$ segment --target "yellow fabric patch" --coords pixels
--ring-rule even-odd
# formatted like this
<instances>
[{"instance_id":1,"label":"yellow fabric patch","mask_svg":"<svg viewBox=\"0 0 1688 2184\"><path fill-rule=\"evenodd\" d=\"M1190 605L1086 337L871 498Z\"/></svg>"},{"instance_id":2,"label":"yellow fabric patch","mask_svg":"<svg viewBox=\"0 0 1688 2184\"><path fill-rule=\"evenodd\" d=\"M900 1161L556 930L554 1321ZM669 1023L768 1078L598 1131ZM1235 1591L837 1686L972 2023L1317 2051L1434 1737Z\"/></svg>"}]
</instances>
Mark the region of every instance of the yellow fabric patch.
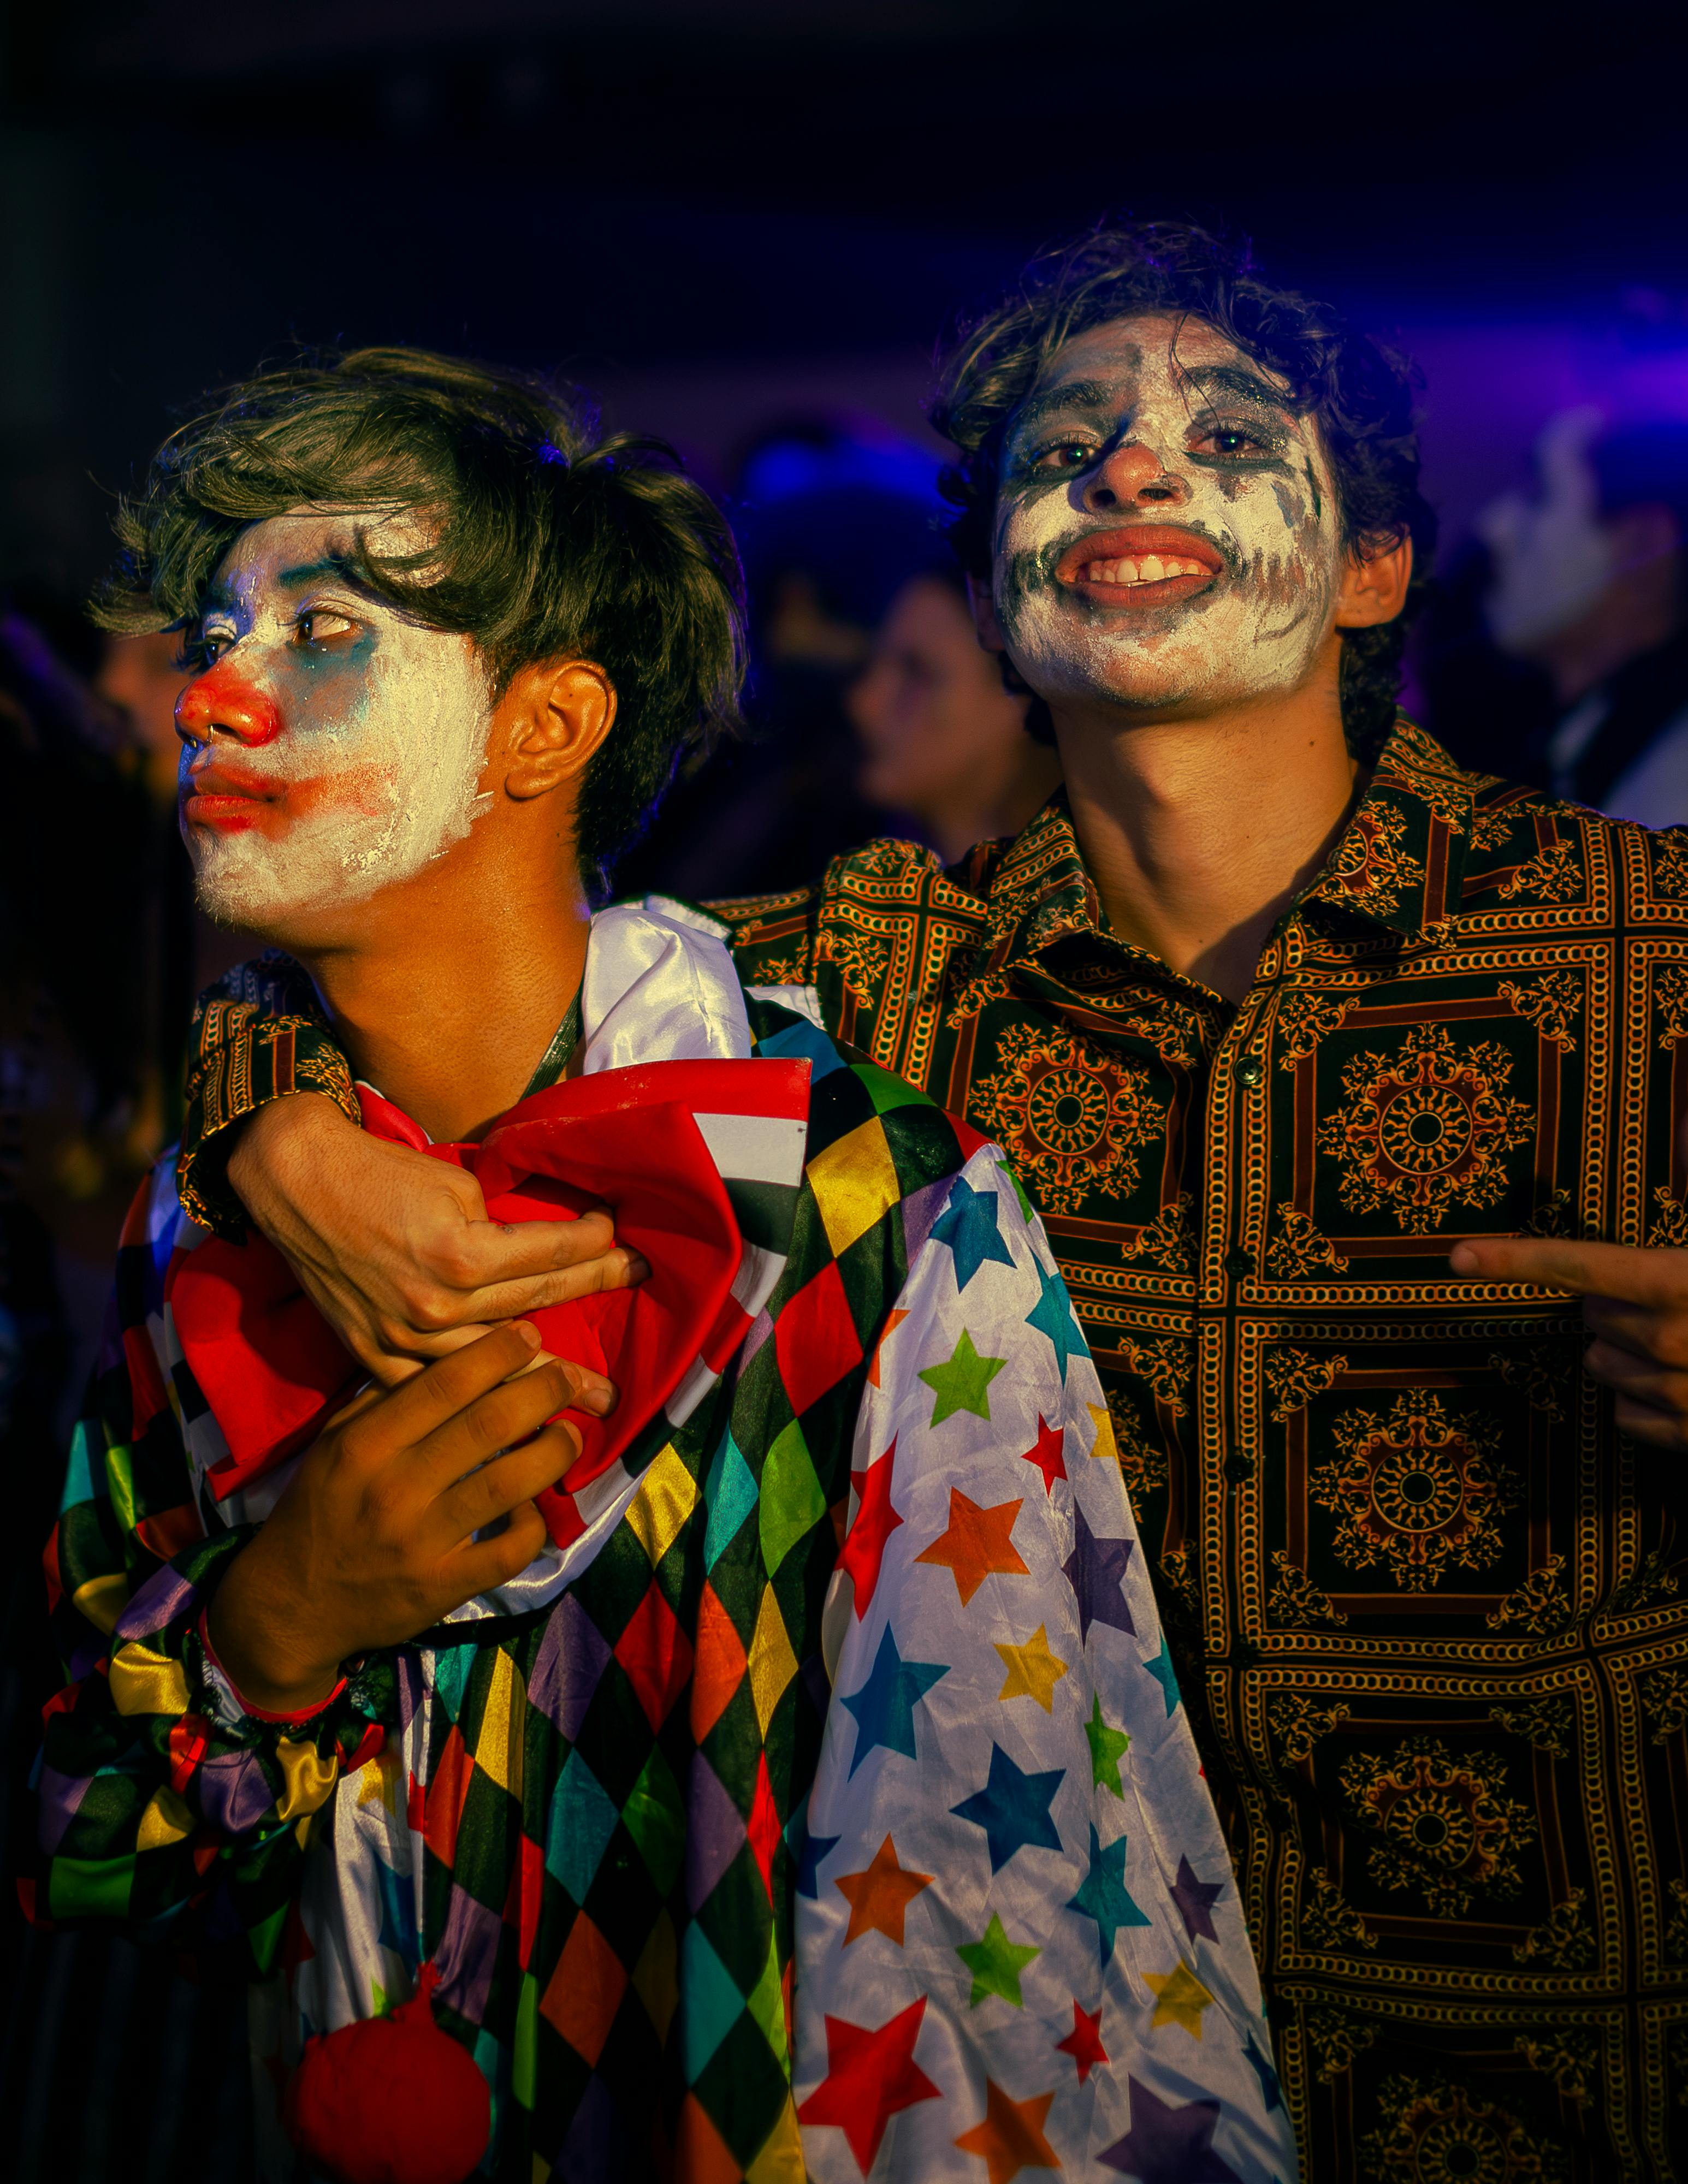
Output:
<instances>
[{"instance_id":1,"label":"yellow fabric patch","mask_svg":"<svg viewBox=\"0 0 1688 2184\"><path fill-rule=\"evenodd\" d=\"M314 1812L324 1804L331 1792L340 1771L337 1758L323 1758L308 1744L283 1738L278 1741L276 1755L283 1772L287 1789L276 1806L277 1818L284 1822Z\"/></svg>"},{"instance_id":2,"label":"yellow fabric patch","mask_svg":"<svg viewBox=\"0 0 1688 2184\"><path fill-rule=\"evenodd\" d=\"M698 1485L671 1443L660 1451L645 1473L638 1491L628 1510L626 1521L641 1543L653 1568L660 1562L694 1508L699 1497Z\"/></svg>"},{"instance_id":3,"label":"yellow fabric patch","mask_svg":"<svg viewBox=\"0 0 1688 2184\"><path fill-rule=\"evenodd\" d=\"M746 2171L746 2184L803 2184L805 2176L800 2131L793 2100L788 2094L784 2108L774 2130Z\"/></svg>"},{"instance_id":4,"label":"yellow fabric patch","mask_svg":"<svg viewBox=\"0 0 1688 2184\"><path fill-rule=\"evenodd\" d=\"M764 1590L755 1629L747 1657L749 1681L760 1729L765 1738L771 1717L798 1667L772 1585Z\"/></svg>"},{"instance_id":5,"label":"yellow fabric patch","mask_svg":"<svg viewBox=\"0 0 1688 2184\"><path fill-rule=\"evenodd\" d=\"M677 1972L678 1955L675 1930L666 1908L660 1915L632 1974L632 1984L655 2027L660 2043L665 2042L679 2000Z\"/></svg>"},{"instance_id":6,"label":"yellow fabric patch","mask_svg":"<svg viewBox=\"0 0 1688 2184\"><path fill-rule=\"evenodd\" d=\"M1092 1459L1106 1458L1117 1463L1119 1459L1113 1422L1106 1407L1086 1403L1085 1407L1091 1416L1095 1429L1095 1438L1089 1454Z\"/></svg>"},{"instance_id":7,"label":"yellow fabric patch","mask_svg":"<svg viewBox=\"0 0 1688 2184\"><path fill-rule=\"evenodd\" d=\"M518 1802L522 1797L526 1696L525 1683L510 1655L501 1648L494 1655L492 1680L473 1752L475 1763Z\"/></svg>"},{"instance_id":8,"label":"yellow fabric patch","mask_svg":"<svg viewBox=\"0 0 1688 2184\"><path fill-rule=\"evenodd\" d=\"M180 1796L166 1786L159 1787L143 1812L138 1827L136 1842L137 1853L164 1847L185 1838L192 1830L194 1822L189 1808Z\"/></svg>"},{"instance_id":9,"label":"yellow fabric patch","mask_svg":"<svg viewBox=\"0 0 1688 2184\"><path fill-rule=\"evenodd\" d=\"M810 1161L806 1171L833 1254L839 1256L901 1198L901 1189L880 1119L874 1116Z\"/></svg>"},{"instance_id":10,"label":"yellow fabric patch","mask_svg":"<svg viewBox=\"0 0 1688 2184\"><path fill-rule=\"evenodd\" d=\"M74 1607L92 1626L109 1635L131 1596L127 1576L120 1571L86 1580L71 1596Z\"/></svg>"},{"instance_id":11,"label":"yellow fabric patch","mask_svg":"<svg viewBox=\"0 0 1688 2184\"><path fill-rule=\"evenodd\" d=\"M1045 1625L1040 1624L1031 1638L1021 1645L993 1641L1007 1673L998 1699L1004 1702L1020 1696L1032 1696L1045 1713L1052 1713L1052 1697L1056 1683L1068 1673L1069 1664L1054 1653L1048 1642Z\"/></svg>"},{"instance_id":12,"label":"yellow fabric patch","mask_svg":"<svg viewBox=\"0 0 1688 2184\"><path fill-rule=\"evenodd\" d=\"M177 1716L187 1712L190 1696L187 1675L181 1665L136 1642L122 1646L112 1658L108 1673L113 1702L120 1713Z\"/></svg>"}]
</instances>

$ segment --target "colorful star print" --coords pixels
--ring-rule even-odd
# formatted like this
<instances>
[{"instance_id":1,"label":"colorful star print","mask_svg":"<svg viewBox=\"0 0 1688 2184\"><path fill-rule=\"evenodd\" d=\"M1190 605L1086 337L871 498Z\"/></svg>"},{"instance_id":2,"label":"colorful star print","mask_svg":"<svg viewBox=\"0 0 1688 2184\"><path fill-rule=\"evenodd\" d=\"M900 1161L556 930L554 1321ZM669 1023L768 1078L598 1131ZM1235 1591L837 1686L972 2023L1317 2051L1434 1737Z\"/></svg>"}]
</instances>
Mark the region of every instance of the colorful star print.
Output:
<instances>
[{"instance_id":1,"label":"colorful star print","mask_svg":"<svg viewBox=\"0 0 1688 2184\"><path fill-rule=\"evenodd\" d=\"M1007 1672L999 1698L1001 1702L1022 1696L1033 1697L1046 1713L1052 1711L1054 1687L1068 1672L1069 1664L1055 1654L1049 1645L1045 1627L1041 1624L1030 1639L1019 1645L993 1641Z\"/></svg>"},{"instance_id":2,"label":"colorful star print","mask_svg":"<svg viewBox=\"0 0 1688 2184\"><path fill-rule=\"evenodd\" d=\"M1170 1893L1181 1914L1189 1937L1193 1940L1199 1936L1213 1941L1217 1938L1210 1908L1223 1892L1224 1882L1203 1883L1197 1876L1186 1855L1180 1855L1178 1875Z\"/></svg>"},{"instance_id":3,"label":"colorful star print","mask_svg":"<svg viewBox=\"0 0 1688 2184\"><path fill-rule=\"evenodd\" d=\"M878 1582L884 1549L892 1532L905 1521L890 1503L895 1446L894 1440L883 1454L863 1471L851 1473L851 1484L858 1497L857 1512L838 1558L838 1566L850 1576L854 1593L854 1612L859 1621L870 1602Z\"/></svg>"},{"instance_id":4,"label":"colorful star print","mask_svg":"<svg viewBox=\"0 0 1688 2184\"><path fill-rule=\"evenodd\" d=\"M983 2120L954 2142L961 2150L983 2157L987 2164L988 2184L1011 2184L1023 2168L1060 2169L1062 2165L1043 2129L1055 2094L1053 2091L1017 2103L994 2081L987 2079L987 2113Z\"/></svg>"},{"instance_id":5,"label":"colorful star print","mask_svg":"<svg viewBox=\"0 0 1688 2184\"><path fill-rule=\"evenodd\" d=\"M866 1375L869 1384L876 1388L881 1387L880 1372L884 1351L887 1344L899 1325L910 1316L906 1308L894 1308L887 1313L880 1338L874 1349Z\"/></svg>"},{"instance_id":6,"label":"colorful star print","mask_svg":"<svg viewBox=\"0 0 1688 2184\"><path fill-rule=\"evenodd\" d=\"M952 1251L957 1292L964 1291L983 1263L993 1262L1012 1267L1012 1256L998 1228L996 1195L975 1191L964 1178L956 1178L948 1204L932 1229L933 1238Z\"/></svg>"},{"instance_id":7,"label":"colorful star print","mask_svg":"<svg viewBox=\"0 0 1688 2184\"><path fill-rule=\"evenodd\" d=\"M1006 1363L1006 1358L982 1356L976 1350L970 1333L964 1328L950 1358L944 1364L922 1369L916 1376L933 1390L936 1398L930 1424L934 1429L955 1412L966 1411L989 1421L990 1415L988 1391L990 1383Z\"/></svg>"},{"instance_id":8,"label":"colorful star print","mask_svg":"<svg viewBox=\"0 0 1688 2184\"><path fill-rule=\"evenodd\" d=\"M1061 1426L1050 1427L1040 1413L1037 1441L1033 1448L1022 1452L1022 1460L1034 1463L1043 1475L1047 1496L1051 1494L1056 1479L1067 1479L1063 1454L1064 1430Z\"/></svg>"},{"instance_id":9,"label":"colorful star print","mask_svg":"<svg viewBox=\"0 0 1688 2184\"><path fill-rule=\"evenodd\" d=\"M1145 1974L1146 1983L1156 1997L1150 2029L1156 2030L1165 2025L1179 2025L1199 2041L1202 2038L1201 2012L1213 2003L1213 1995L1181 1960L1167 1975Z\"/></svg>"},{"instance_id":10,"label":"colorful star print","mask_svg":"<svg viewBox=\"0 0 1688 2184\"><path fill-rule=\"evenodd\" d=\"M1148 1926L1152 1923L1126 1889L1123 1880L1127 1853L1127 1838L1123 1836L1105 1850L1101 1848L1094 1823L1089 1828L1089 1864L1086 1878L1066 1907L1081 1913L1098 1925L1099 1956L1104 1964L1114 1947L1116 1934L1121 1927Z\"/></svg>"},{"instance_id":11,"label":"colorful star print","mask_svg":"<svg viewBox=\"0 0 1688 2184\"><path fill-rule=\"evenodd\" d=\"M1245 2059L1254 2070L1259 2081L1264 2109L1268 2114L1283 2104L1279 2076L1272 2062L1258 2046L1251 2031L1248 2034L1244 2052Z\"/></svg>"},{"instance_id":12,"label":"colorful star print","mask_svg":"<svg viewBox=\"0 0 1688 2184\"><path fill-rule=\"evenodd\" d=\"M950 1568L963 1606L968 1605L988 1574L1027 1575L1027 1565L1011 1543L1011 1532L1023 1502L1017 1499L983 1508L958 1489L950 1489L950 1520L947 1529L915 1558L916 1562Z\"/></svg>"},{"instance_id":13,"label":"colorful star print","mask_svg":"<svg viewBox=\"0 0 1688 2184\"><path fill-rule=\"evenodd\" d=\"M1074 2022L1072 2032L1055 2044L1058 2051L1067 2053L1074 2059L1079 2083L1086 2082L1091 2069L1111 2059L1100 2040L1101 2007L1092 2013L1085 2010L1075 1997L1072 2003Z\"/></svg>"},{"instance_id":14,"label":"colorful star print","mask_svg":"<svg viewBox=\"0 0 1688 2184\"><path fill-rule=\"evenodd\" d=\"M1074 1507L1074 1546L1062 1568L1077 1598L1079 1610L1081 1638L1087 1637L1092 1623L1097 1623L1134 1635L1136 1628L1123 1596L1123 1583L1134 1542L1128 1539L1102 1539L1092 1532L1081 1507Z\"/></svg>"},{"instance_id":15,"label":"colorful star print","mask_svg":"<svg viewBox=\"0 0 1688 2184\"><path fill-rule=\"evenodd\" d=\"M798 1858L798 1876L795 1885L797 1893L811 1900L819 1900L819 1867L841 1838L838 1836L805 1835Z\"/></svg>"},{"instance_id":16,"label":"colorful star print","mask_svg":"<svg viewBox=\"0 0 1688 2184\"><path fill-rule=\"evenodd\" d=\"M950 1672L946 1665L903 1660L889 1626L883 1632L868 1680L855 1694L841 1695L841 1704L855 1719L859 1730L850 1769L851 1776L874 1749L882 1747L911 1759L917 1757L913 1712L928 1691Z\"/></svg>"},{"instance_id":17,"label":"colorful star print","mask_svg":"<svg viewBox=\"0 0 1688 2184\"><path fill-rule=\"evenodd\" d=\"M1084 1352L1084 1343L1077 1324L1064 1283L1060 1279L1039 1268L1040 1294L1038 1303L1026 1318L1026 1323L1047 1335L1053 1346L1063 1384L1066 1379L1069 1357Z\"/></svg>"},{"instance_id":18,"label":"colorful star print","mask_svg":"<svg viewBox=\"0 0 1688 2184\"><path fill-rule=\"evenodd\" d=\"M1119 1769L1132 1740L1128 1733L1109 1728L1103 1718L1100 1695L1093 1695L1092 1714L1084 1727L1091 1759L1092 1786L1106 1789L1123 1802L1124 1796Z\"/></svg>"},{"instance_id":19,"label":"colorful star print","mask_svg":"<svg viewBox=\"0 0 1688 2184\"><path fill-rule=\"evenodd\" d=\"M1106 1406L1086 1403L1095 1431L1089 1457L1093 1460L1104 1459L1118 1462L1118 1450L1112 1418Z\"/></svg>"},{"instance_id":20,"label":"colorful star print","mask_svg":"<svg viewBox=\"0 0 1688 2184\"><path fill-rule=\"evenodd\" d=\"M1212 2150L1212 2140L1222 2111L1218 2100L1198 2101L1176 2106L1162 2101L1134 2075L1128 2075L1131 2127L1125 2136L1095 2157L1103 2164L1140 2180L1140 2184L1243 2184L1237 2173Z\"/></svg>"},{"instance_id":21,"label":"colorful star print","mask_svg":"<svg viewBox=\"0 0 1688 2184\"><path fill-rule=\"evenodd\" d=\"M867 1869L836 1877L835 1884L851 1907L844 1947L872 1930L883 1934L900 1948L904 1946L905 1915L909 1903L930 1884L933 1876L901 1867L892 1837L888 1834Z\"/></svg>"},{"instance_id":22,"label":"colorful star print","mask_svg":"<svg viewBox=\"0 0 1688 2184\"><path fill-rule=\"evenodd\" d=\"M973 1976L969 2007L975 2007L988 1996L999 1997L1017 2008L1023 2008L1020 1974L1041 1952L1038 1946L1011 1943L999 1915L993 1911L983 1937L977 1942L957 1946L956 1953Z\"/></svg>"},{"instance_id":23,"label":"colorful star print","mask_svg":"<svg viewBox=\"0 0 1688 2184\"><path fill-rule=\"evenodd\" d=\"M1173 1664L1163 1636L1161 1650L1156 1657L1143 1663L1144 1669L1162 1685L1167 1719L1171 1717L1182 1702Z\"/></svg>"},{"instance_id":24,"label":"colorful star print","mask_svg":"<svg viewBox=\"0 0 1688 2184\"><path fill-rule=\"evenodd\" d=\"M941 2098L939 2088L912 2059L928 2000L922 1996L875 2031L827 2015L827 2075L798 2108L799 2120L805 2125L832 2125L841 2128L864 2176L872 2164L891 2116L920 2102Z\"/></svg>"},{"instance_id":25,"label":"colorful star print","mask_svg":"<svg viewBox=\"0 0 1688 2184\"><path fill-rule=\"evenodd\" d=\"M993 1875L1020 1849L1028 1847L1061 1850L1060 1836L1049 1814L1053 1798L1065 1776L1061 1769L1041 1772L1023 1772L1001 1747L993 1742L987 1786L950 1809L955 1814L979 1826L986 1834Z\"/></svg>"}]
</instances>

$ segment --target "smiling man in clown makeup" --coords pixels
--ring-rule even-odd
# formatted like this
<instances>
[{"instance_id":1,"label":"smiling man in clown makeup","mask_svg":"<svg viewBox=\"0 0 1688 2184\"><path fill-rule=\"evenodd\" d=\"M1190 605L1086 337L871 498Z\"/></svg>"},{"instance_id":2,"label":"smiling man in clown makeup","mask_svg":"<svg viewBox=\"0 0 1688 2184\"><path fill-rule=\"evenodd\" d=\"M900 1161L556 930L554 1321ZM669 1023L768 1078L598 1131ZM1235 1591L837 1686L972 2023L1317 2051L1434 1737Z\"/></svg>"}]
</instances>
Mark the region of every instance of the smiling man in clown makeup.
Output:
<instances>
[{"instance_id":1,"label":"smiling man in clown makeup","mask_svg":"<svg viewBox=\"0 0 1688 2184\"><path fill-rule=\"evenodd\" d=\"M570 2180L1003 2180L1027 2167L1290 2183L1295 2160L1240 1907L1128 1506L1104 1395L1041 1227L994 1145L822 1029L805 982L741 980L717 919L663 900L591 911L586 889L658 800L681 751L733 712L740 666L738 570L723 521L661 448L599 435L578 404L538 383L442 359L380 350L259 377L173 438L120 523L127 560L102 610L119 627L180 626L195 673L178 703L182 825L205 905L276 944L203 1011L197 1098L204 1129L259 1095L328 1111L389 1162L365 1216L409 1220L445 1263L434 1345L403 1358L342 1307L360 1271L279 1229L288 1251L161 1161L125 1230L113 1337L76 1435L47 1572L71 1683L47 1710L31 1909L49 1921L120 1917L148 1937L246 1937L264 2179L386 2184Z\"/></svg>"},{"instance_id":2,"label":"smiling man in clown makeup","mask_svg":"<svg viewBox=\"0 0 1688 2184\"><path fill-rule=\"evenodd\" d=\"M1047 252L950 344L932 415L955 452L944 483L982 637L1063 765L1065 788L1014 841L982 844L946 872L911 844L874 843L789 896L716 905L746 978L811 989L821 1021L1004 1145L1043 1217L1095 1356L1122 1463L1227 1827L1277 2032L1281 2087L1309 2173L1624 2175L1688 2164L1688 2114L1666 2092L1688 2068L1688 1849L1680 1784L1688 1638L1680 1455L1688 1440L1688 844L1466 772L1396 706L1407 615L1425 585L1435 519L1420 493L1411 376L1403 361L1197 229L1121 222ZM398 1157L317 1099L266 1099L265 1038L331 1067L308 1017L220 1018L203 1046L184 1168L237 1194L303 1266L333 1265L348 1339L406 1362L440 1339L438 1250L398 1206ZM1125 2173L1217 2176L1178 2142Z\"/></svg>"}]
</instances>

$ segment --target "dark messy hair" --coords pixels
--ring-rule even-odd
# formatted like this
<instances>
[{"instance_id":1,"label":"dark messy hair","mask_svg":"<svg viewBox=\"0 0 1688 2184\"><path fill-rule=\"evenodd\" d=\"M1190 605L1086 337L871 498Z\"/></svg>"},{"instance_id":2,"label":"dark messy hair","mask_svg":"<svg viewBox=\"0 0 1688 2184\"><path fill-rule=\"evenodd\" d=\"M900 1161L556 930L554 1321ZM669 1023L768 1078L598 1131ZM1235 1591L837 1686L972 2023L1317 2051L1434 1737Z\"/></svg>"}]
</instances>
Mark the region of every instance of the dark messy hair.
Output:
<instances>
[{"instance_id":1,"label":"dark messy hair","mask_svg":"<svg viewBox=\"0 0 1688 2184\"><path fill-rule=\"evenodd\" d=\"M304 358L237 384L164 442L140 492L119 505L120 567L94 600L95 620L114 632L183 629L188 653L214 571L244 527L304 505L400 504L436 521L438 534L424 553L378 555L359 529L350 573L375 596L432 627L470 634L499 695L521 667L563 655L589 657L603 667L618 692L617 722L584 772L577 809L577 847L582 871L603 885L613 861L639 834L684 754L736 723L744 656L743 584L736 549L723 515L662 442L599 432L595 410L573 390L524 375L408 348L370 348Z\"/></svg>"},{"instance_id":2,"label":"dark messy hair","mask_svg":"<svg viewBox=\"0 0 1688 2184\"><path fill-rule=\"evenodd\" d=\"M1342 632L1340 689L1345 735L1357 757L1373 760L1393 723L1407 621L1423 598L1435 537L1435 515L1418 489L1419 458L1412 404L1417 374L1404 356L1350 327L1332 308L1267 283L1256 271L1247 247L1184 222L1109 220L1033 259L1011 291L962 324L940 360L931 421L959 451L939 484L955 512L949 532L962 566L976 577L989 575L1001 451L1009 424L1055 351L1076 335L1111 320L1154 311L1185 315L1209 324L1287 382L1295 409L1317 419L1332 466L1345 546L1377 553L1410 536L1415 565L1404 613L1389 624ZM1053 739L1047 707L1034 700L1027 725L1041 740Z\"/></svg>"}]
</instances>

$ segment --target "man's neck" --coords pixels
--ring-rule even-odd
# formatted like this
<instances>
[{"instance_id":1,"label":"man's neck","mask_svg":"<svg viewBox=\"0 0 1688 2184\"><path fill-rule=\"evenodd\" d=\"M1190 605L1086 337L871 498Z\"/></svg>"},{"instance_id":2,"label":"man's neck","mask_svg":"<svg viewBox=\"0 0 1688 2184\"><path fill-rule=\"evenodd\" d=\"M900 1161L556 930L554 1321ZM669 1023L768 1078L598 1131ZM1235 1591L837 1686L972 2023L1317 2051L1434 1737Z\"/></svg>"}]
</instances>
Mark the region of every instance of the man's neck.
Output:
<instances>
[{"instance_id":1,"label":"man's neck","mask_svg":"<svg viewBox=\"0 0 1688 2184\"><path fill-rule=\"evenodd\" d=\"M589 930L588 911L579 890L560 884L554 870L482 872L486 859L454 854L365 905L355 939L331 944L286 943L309 972L353 1069L441 1142L474 1139L520 1099L582 982Z\"/></svg>"},{"instance_id":2,"label":"man's neck","mask_svg":"<svg viewBox=\"0 0 1688 2184\"><path fill-rule=\"evenodd\" d=\"M1263 945L1279 916L1320 870L1358 799L1358 771L1343 738L1333 659L1329 672L1300 691L1184 721L1124 722L1117 709L1054 712L1075 831L1111 930L1235 1003L1251 986Z\"/></svg>"}]
</instances>

